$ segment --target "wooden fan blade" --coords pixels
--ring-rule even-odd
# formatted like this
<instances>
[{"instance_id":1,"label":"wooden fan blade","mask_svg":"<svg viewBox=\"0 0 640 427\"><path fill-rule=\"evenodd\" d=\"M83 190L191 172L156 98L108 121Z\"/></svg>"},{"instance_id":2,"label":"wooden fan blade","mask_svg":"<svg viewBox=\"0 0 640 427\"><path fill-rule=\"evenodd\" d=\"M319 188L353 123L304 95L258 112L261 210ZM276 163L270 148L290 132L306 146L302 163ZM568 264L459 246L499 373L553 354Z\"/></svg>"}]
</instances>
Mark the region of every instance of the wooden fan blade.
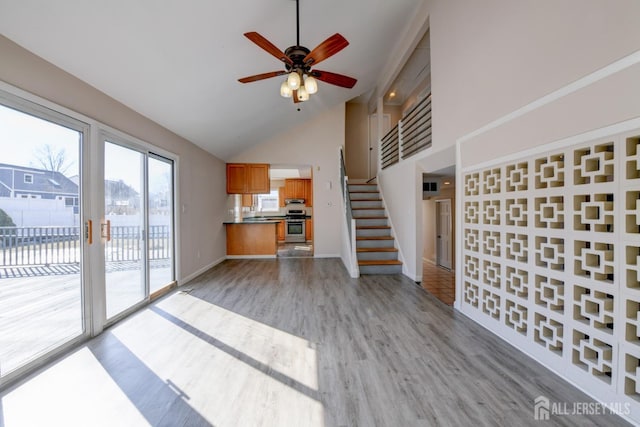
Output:
<instances>
[{"instance_id":1,"label":"wooden fan blade","mask_svg":"<svg viewBox=\"0 0 640 427\"><path fill-rule=\"evenodd\" d=\"M351 77L335 73L325 71L317 70L313 70L310 74L319 80L334 85L346 88L352 88L357 82L357 80Z\"/></svg>"},{"instance_id":2,"label":"wooden fan blade","mask_svg":"<svg viewBox=\"0 0 640 427\"><path fill-rule=\"evenodd\" d=\"M304 59L303 62L307 65L315 65L339 52L346 47L349 43L343 36L337 33L327 39L310 52Z\"/></svg>"},{"instance_id":3,"label":"wooden fan blade","mask_svg":"<svg viewBox=\"0 0 640 427\"><path fill-rule=\"evenodd\" d=\"M292 65L293 63L291 59L289 58L279 49L268 40L256 32L248 32L244 34L247 38L266 51L281 61L288 64Z\"/></svg>"},{"instance_id":4,"label":"wooden fan blade","mask_svg":"<svg viewBox=\"0 0 640 427\"><path fill-rule=\"evenodd\" d=\"M238 79L239 82L244 83L248 83L261 80L279 76L283 75L288 73L285 71L273 71L275 72L271 72L250 76Z\"/></svg>"}]
</instances>

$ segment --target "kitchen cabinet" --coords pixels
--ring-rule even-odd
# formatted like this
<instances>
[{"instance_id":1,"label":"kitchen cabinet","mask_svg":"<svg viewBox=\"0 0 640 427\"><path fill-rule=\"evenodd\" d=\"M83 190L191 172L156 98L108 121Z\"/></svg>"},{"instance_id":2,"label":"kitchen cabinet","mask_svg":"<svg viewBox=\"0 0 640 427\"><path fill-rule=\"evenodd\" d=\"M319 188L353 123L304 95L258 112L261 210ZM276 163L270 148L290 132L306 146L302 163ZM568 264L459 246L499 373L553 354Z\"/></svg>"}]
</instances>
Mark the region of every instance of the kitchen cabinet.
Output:
<instances>
[{"instance_id":1,"label":"kitchen cabinet","mask_svg":"<svg viewBox=\"0 0 640 427\"><path fill-rule=\"evenodd\" d=\"M226 233L227 255L235 256L256 255L271 255L275 257L277 252L276 231L277 222L272 221L270 222L255 222L233 223L226 223Z\"/></svg>"},{"instance_id":2,"label":"kitchen cabinet","mask_svg":"<svg viewBox=\"0 0 640 427\"><path fill-rule=\"evenodd\" d=\"M307 207L312 207L313 205L313 189L312 180L310 179L305 179L305 188L304 192L305 194L304 200L305 198L305 203Z\"/></svg>"},{"instance_id":3,"label":"kitchen cabinet","mask_svg":"<svg viewBox=\"0 0 640 427\"><path fill-rule=\"evenodd\" d=\"M286 199L285 191L285 187L280 187L278 188L279 198L279 207L283 208L284 206L285 208L285 197Z\"/></svg>"},{"instance_id":4,"label":"kitchen cabinet","mask_svg":"<svg viewBox=\"0 0 640 427\"><path fill-rule=\"evenodd\" d=\"M305 229L305 238L308 242L313 240L313 220L308 218L307 220L306 218Z\"/></svg>"},{"instance_id":5,"label":"kitchen cabinet","mask_svg":"<svg viewBox=\"0 0 640 427\"><path fill-rule=\"evenodd\" d=\"M270 190L269 164L239 163L227 163L227 194L268 194Z\"/></svg>"},{"instance_id":6,"label":"kitchen cabinet","mask_svg":"<svg viewBox=\"0 0 640 427\"><path fill-rule=\"evenodd\" d=\"M277 224L277 240L280 241L284 241L285 239L285 221L283 220Z\"/></svg>"},{"instance_id":7,"label":"kitchen cabinet","mask_svg":"<svg viewBox=\"0 0 640 427\"><path fill-rule=\"evenodd\" d=\"M286 199L304 199L306 206L312 206L312 187L310 179L285 179L285 187L284 191Z\"/></svg>"}]
</instances>

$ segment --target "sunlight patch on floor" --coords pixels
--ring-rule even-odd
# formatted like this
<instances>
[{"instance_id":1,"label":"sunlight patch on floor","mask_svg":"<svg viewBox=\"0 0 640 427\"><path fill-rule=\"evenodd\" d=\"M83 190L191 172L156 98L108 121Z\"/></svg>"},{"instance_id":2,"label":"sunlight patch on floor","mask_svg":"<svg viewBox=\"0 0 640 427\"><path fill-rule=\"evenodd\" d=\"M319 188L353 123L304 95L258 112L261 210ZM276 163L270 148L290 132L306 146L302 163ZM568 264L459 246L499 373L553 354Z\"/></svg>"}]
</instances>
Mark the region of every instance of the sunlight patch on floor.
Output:
<instances>
[{"instance_id":1,"label":"sunlight patch on floor","mask_svg":"<svg viewBox=\"0 0 640 427\"><path fill-rule=\"evenodd\" d=\"M10 427L63 425L68 426L102 426L125 425L146 426L150 425L89 350L83 347L25 383L2 396L2 409L5 426Z\"/></svg>"},{"instance_id":2,"label":"sunlight patch on floor","mask_svg":"<svg viewBox=\"0 0 640 427\"><path fill-rule=\"evenodd\" d=\"M176 393L183 395L186 403L210 423L217 426L256 425L277 425L324 426L322 405L319 401L315 354L307 341L252 320L185 294L177 294L154 307L143 311L127 322L114 328L111 333L157 376L169 384ZM143 340L139 334L140 329L149 331ZM171 347L171 351L161 351L164 345Z\"/></svg>"}]
</instances>

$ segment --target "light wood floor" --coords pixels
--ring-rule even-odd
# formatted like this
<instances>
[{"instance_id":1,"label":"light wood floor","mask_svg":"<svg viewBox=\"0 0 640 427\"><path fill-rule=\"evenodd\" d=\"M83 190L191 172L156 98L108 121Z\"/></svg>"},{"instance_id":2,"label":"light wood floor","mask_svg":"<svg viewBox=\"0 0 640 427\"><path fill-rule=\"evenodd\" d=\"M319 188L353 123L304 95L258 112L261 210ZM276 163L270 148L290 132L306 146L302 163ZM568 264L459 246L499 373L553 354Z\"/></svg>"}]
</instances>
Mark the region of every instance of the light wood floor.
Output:
<instances>
[{"instance_id":1,"label":"light wood floor","mask_svg":"<svg viewBox=\"0 0 640 427\"><path fill-rule=\"evenodd\" d=\"M589 398L518 351L430 295L424 289L402 276L373 276L351 279L338 259L228 260L187 285L145 308L26 381L0 394L0 426L7 426L235 426L513 426L540 425L533 417L533 400L542 394L555 402L590 402ZM563 416L552 418L550 425L625 425L620 418L612 416Z\"/></svg>"},{"instance_id":2,"label":"light wood floor","mask_svg":"<svg viewBox=\"0 0 640 427\"><path fill-rule=\"evenodd\" d=\"M434 264L425 261L423 264L423 278L421 285L423 288L446 304L452 306L455 301L455 273L447 270Z\"/></svg>"}]
</instances>

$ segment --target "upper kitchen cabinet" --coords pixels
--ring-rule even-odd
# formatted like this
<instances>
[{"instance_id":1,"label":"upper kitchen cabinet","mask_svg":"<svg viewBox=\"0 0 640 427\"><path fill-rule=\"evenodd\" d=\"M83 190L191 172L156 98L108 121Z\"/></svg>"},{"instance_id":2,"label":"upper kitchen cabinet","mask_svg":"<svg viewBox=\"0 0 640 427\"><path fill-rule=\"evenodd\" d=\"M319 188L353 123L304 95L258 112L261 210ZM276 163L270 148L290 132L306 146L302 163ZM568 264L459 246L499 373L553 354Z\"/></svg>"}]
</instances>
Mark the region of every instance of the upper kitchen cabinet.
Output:
<instances>
[{"instance_id":1,"label":"upper kitchen cabinet","mask_svg":"<svg viewBox=\"0 0 640 427\"><path fill-rule=\"evenodd\" d=\"M304 199L306 206L311 207L313 198L312 191L312 181L309 179L286 179L285 184L284 191L286 199Z\"/></svg>"},{"instance_id":2,"label":"upper kitchen cabinet","mask_svg":"<svg viewBox=\"0 0 640 427\"><path fill-rule=\"evenodd\" d=\"M227 163L227 194L266 194L270 193L269 164L242 163Z\"/></svg>"}]
</instances>

